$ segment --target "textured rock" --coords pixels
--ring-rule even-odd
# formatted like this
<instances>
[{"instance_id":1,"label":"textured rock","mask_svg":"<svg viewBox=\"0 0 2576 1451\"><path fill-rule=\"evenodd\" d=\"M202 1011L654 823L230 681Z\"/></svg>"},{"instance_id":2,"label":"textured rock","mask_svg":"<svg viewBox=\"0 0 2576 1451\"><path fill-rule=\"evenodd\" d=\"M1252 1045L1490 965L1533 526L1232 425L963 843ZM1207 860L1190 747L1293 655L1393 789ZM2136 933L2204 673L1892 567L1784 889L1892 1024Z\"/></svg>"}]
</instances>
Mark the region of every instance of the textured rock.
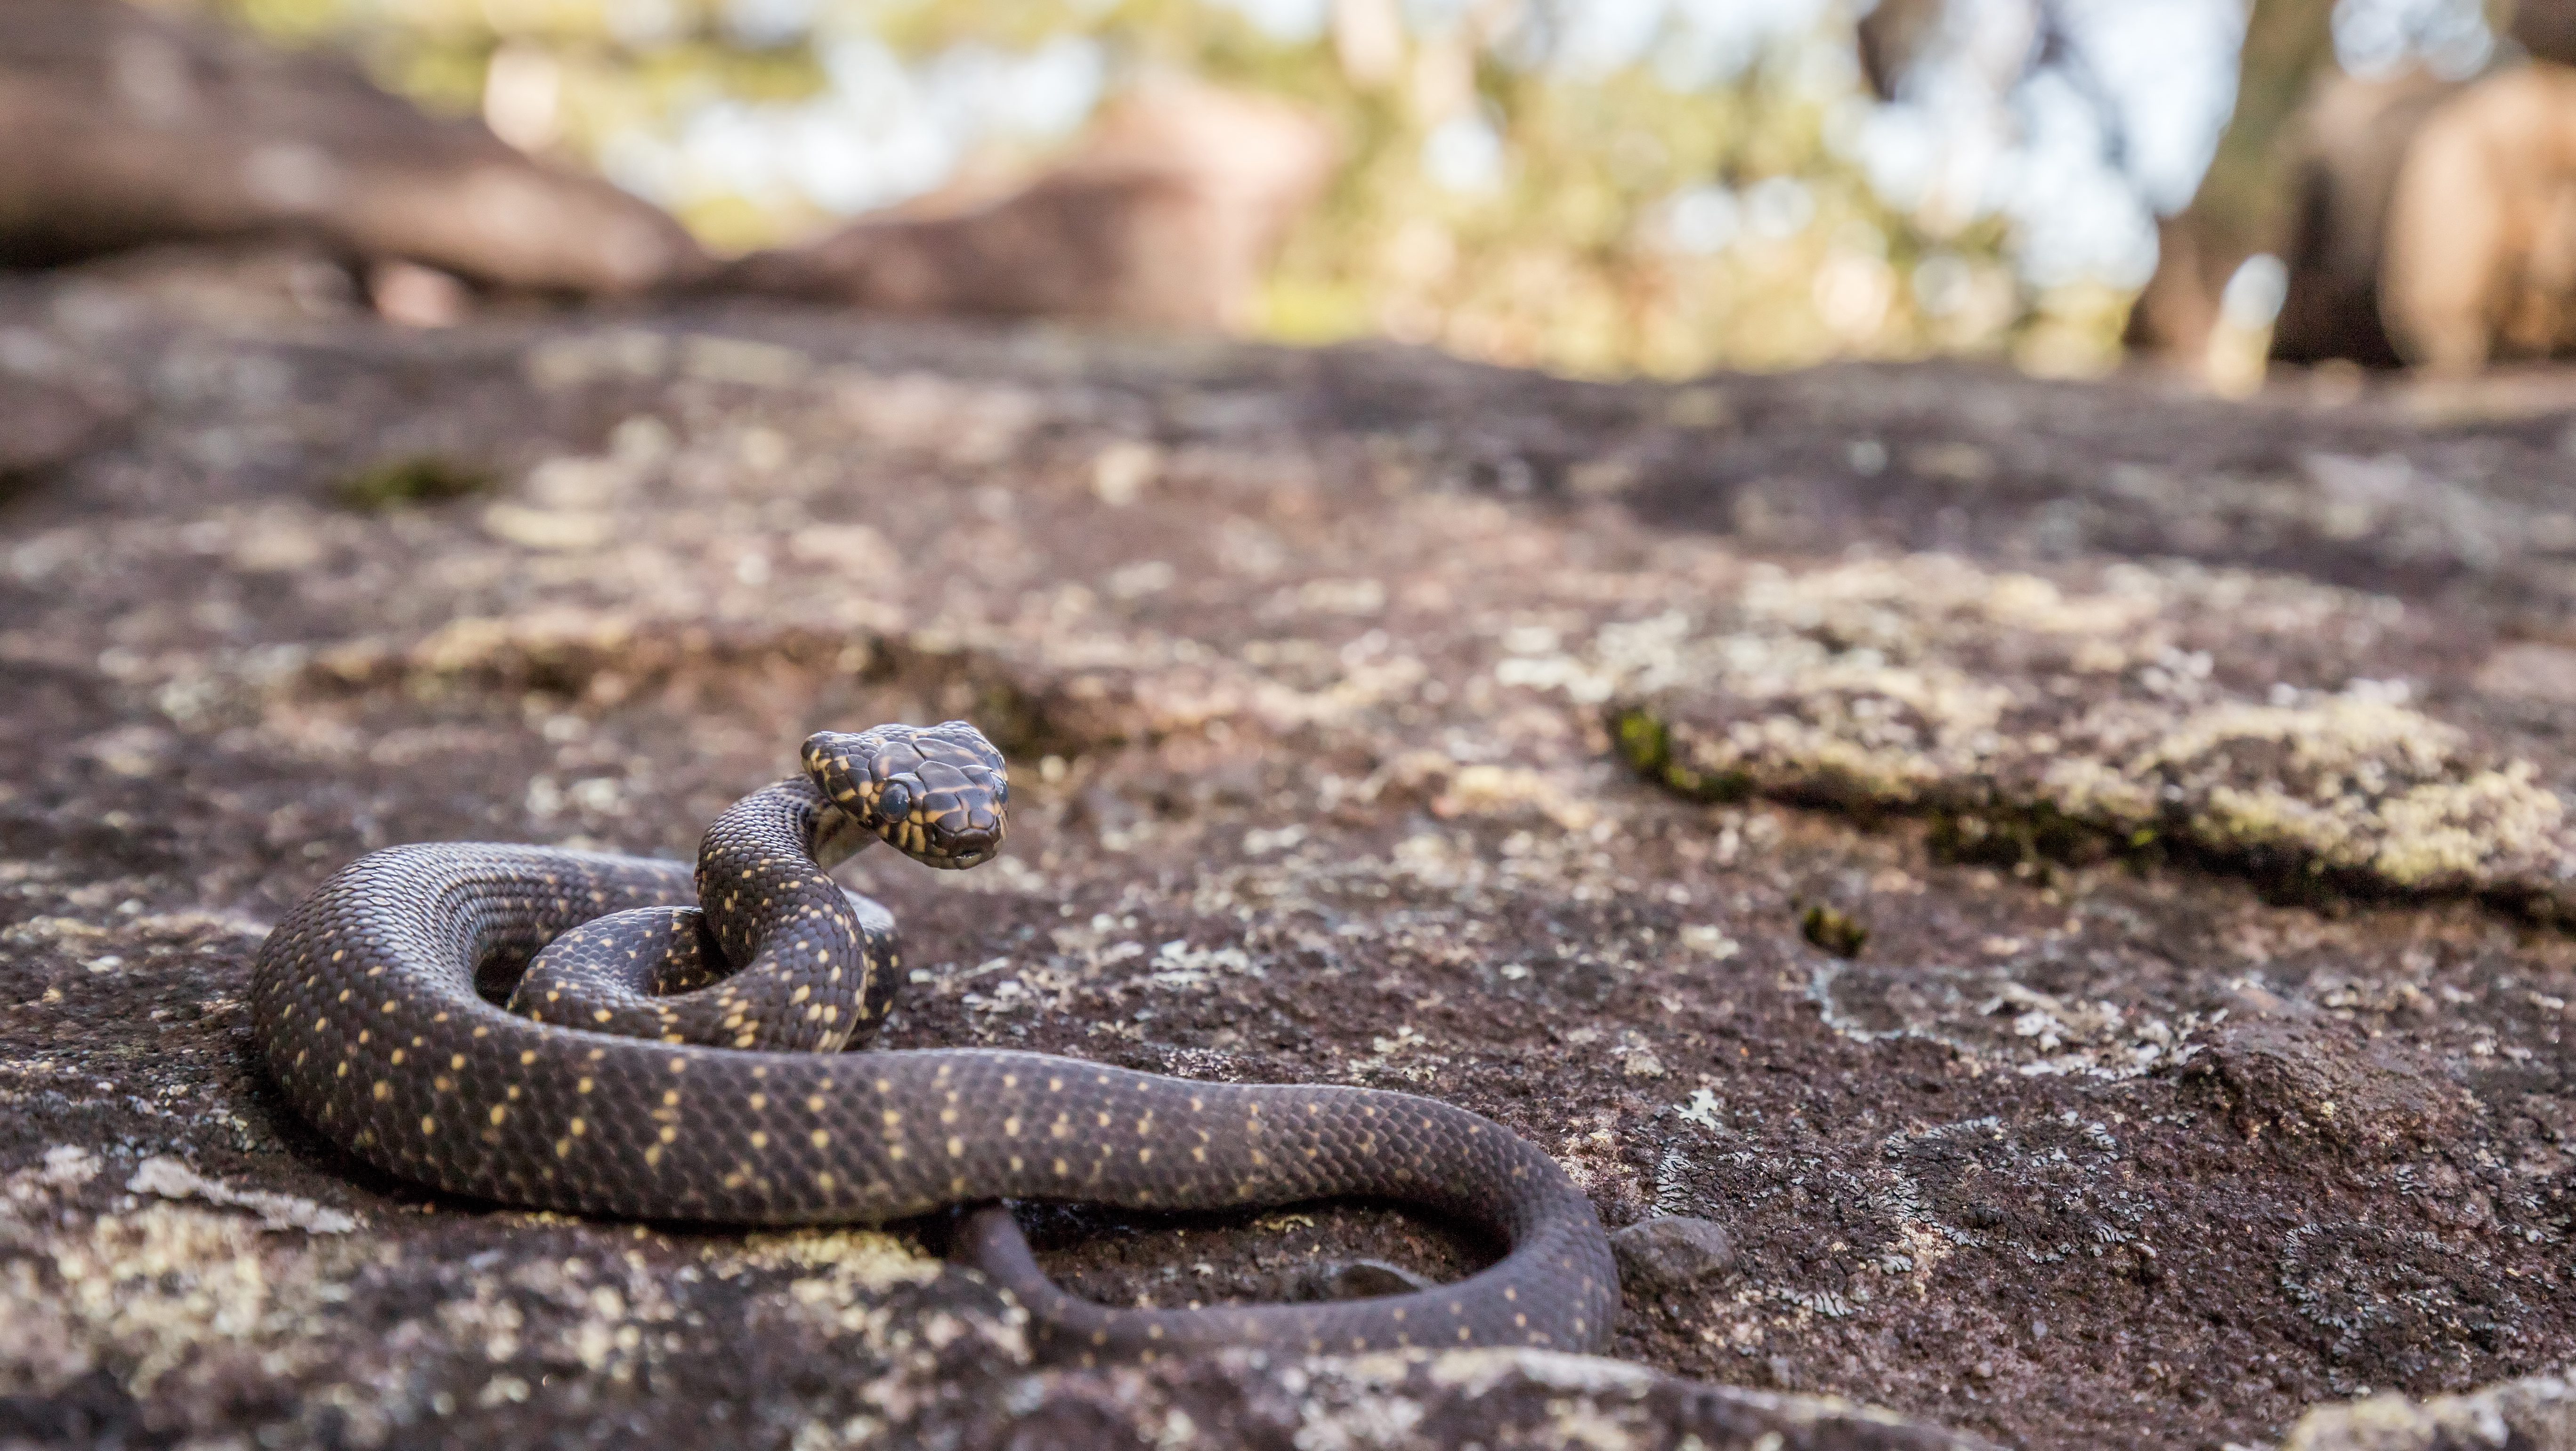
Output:
<instances>
[{"instance_id":1,"label":"textured rock","mask_svg":"<svg viewBox=\"0 0 2576 1451\"><path fill-rule=\"evenodd\" d=\"M2576 556L2565 389L2549 380L2242 407L1924 367L1604 388L1377 350L1292 353L711 309L473 324L435 334L175 315L96 276L0 284L0 333L22 377L134 400L0 501L0 1439L401 1446L576 1442L1287 1445L1943 1445L1950 1431L2028 1446L2276 1444L2309 1407L2395 1391L2419 1403L2549 1371L2576 1355L2567 1026L2576 962L2561 914ZM1630 1294L1610 1361L1204 1362L1087 1376L1031 1371L1011 1303L938 1259L941 1223L788 1235L583 1221L429 1197L338 1158L284 1113L256 1071L240 995L266 926L341 860L393 841L491 837L682 854L726 801L783 773L813 727L971 715L1012 755L1013 844L986 869L934 875L864 854L843 875L896 911L910 969L888 1042L1020 1046L1206 1079L1361 1082L1437 1094L1530 1134L1576 1173L1614 1230L1670 1215L1723 1224L1735 1264L1685 1291ZM1436 1219L1355 1203L1169 1219L1066 1209L1029 1216L1041 1258L1073 1289L1119 1303L1299 1296L1354 1262L1449 1279L1488 1251Z\"/></svg>"},{"instance_id":2,"label":"textured rock","mask_svg":"<svg viewBox=\"0 0 2576 1451\"><path fill-rule=\"evenodd\" d=\"M1034 1387L1008 1445L1031 1448L1250 1446L1407 1447L1506 1444L1552 1447L1704 1447L1734 1451L1793 1446L1805 1451L1973 1451L1989 1443L1917 1426L1844 1402L1689 1384L1607 1360L1535 1352L1416 1353L1275 1365L1232 1351L1196 1367L1060 1379Z\"/></svg>"},{"instance_id":3,"label":"textured rock","mask_svg":"<svg viewBox=\"0 0 2576 1451\"><path fill-rule=\"evenodd\" d=\"M13 377L0 372L0 414L10 418L5 444L0 444L0 488L11 487L40 472L76 457L122 411L115 403L88 396L78 389L47 380Z\"/></svg>"},{"instance_id":4,"label":"textured rock","mask_svg":"<svg viewBox=\"0 0 2576 1451\"><path fill-rule=\"evenodd\" d=\"M1639 1298L1690 1292L1734 1265L1734 1247L1722 1228L1706 1220L1685 1216L1662 1215L1644 1220L1613 1233L1612 1240L1624 1291Z\"/></svg>"}]
</instances>

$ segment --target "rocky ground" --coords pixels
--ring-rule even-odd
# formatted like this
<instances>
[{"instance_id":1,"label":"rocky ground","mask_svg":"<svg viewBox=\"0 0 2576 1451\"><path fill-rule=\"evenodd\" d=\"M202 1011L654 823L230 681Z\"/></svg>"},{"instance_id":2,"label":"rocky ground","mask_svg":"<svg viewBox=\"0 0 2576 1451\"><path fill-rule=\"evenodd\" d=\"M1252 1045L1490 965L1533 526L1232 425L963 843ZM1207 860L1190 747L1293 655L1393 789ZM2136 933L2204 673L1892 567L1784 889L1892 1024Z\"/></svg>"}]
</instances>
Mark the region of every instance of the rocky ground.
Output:
<instances>
[{"instance_id":1,"label":"rocky ground","mask_svg":"<svg viewBox=\"0 0 2576 1451\"><path fill-rule=\"evenodd\" d=\"M1612 388L1372 349L1316 353L726 309L528 317L416 334L56 276L0 287L0 1442L168 1446L631 1444L1062 1446L2396 1447L2576 1445L2576 1269L2570 1266L2576 746L2576 387L2543 375L2442 392L2313 379L2246 406L1938 365ZM585 1221L431 1197L342 1159L285 1113L256 1069L242 997L265 928L334 866L371 847L440 837L563 842L681 856L724 802L787 771L807 730L954 715L976 719L1012 756L1012 849L981 871L939 876L869 853L842 874L895 908L913 965L891 1044L1010 1044L1198 1078L1383 1084L1457 1101L1544 1143L1587 1186L1610 1227L1681 1214L1722 1225L1732 1253L1632 1266L1617 1361L1534 1355L1203 1363L1083 1375L1033 1369L1008 1300L937 1258L940 1224L787 1235ZM1031 1222L1056 1273L1108 1301L1297 1296L1470 1267L1485 1248L1388 1206L1327 1205L1181 1221L1059 1210Z\"/></svg>"}]
</instances>

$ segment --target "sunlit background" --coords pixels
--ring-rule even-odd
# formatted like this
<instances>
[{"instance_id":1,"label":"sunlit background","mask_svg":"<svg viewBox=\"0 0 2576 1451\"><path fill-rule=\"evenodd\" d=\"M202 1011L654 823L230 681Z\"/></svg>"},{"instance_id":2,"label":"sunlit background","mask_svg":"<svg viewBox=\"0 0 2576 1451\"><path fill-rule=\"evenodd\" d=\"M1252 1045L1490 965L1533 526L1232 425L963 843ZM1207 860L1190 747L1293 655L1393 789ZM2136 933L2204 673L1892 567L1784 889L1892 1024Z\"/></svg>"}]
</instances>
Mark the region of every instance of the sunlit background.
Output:
<instances>
[{"instance_id":1,"label":"sunlit background","mask_svg":"<svg viewBox=\"0 0 2576 1451\"><path fill-rule=\"evenodd\" d=\"M1830 358L1999 353L2036 372L2083 373L2111 364L2127 303L2155 267L2155 217L2188 203L2234 102L2242 0L1957 0L1893 101L1881 102L1861 77L1852 31L1869 0L513 0L231 0L235 15L275 39L350 45L384 83L437 109L478 113L511 144L596 170L681 217L709 246L728 252L808 238L844 218L1037 165L1122 88L1172 70L1289 98L1329 123L1343 156L1327 199L1301 222L1262 287L1251 330L1292 342L1380 335L1493 361L1593 374L1790 366ZM2339 0L2333 34L2344 69L2365 76L2417 63L2456 76L2483 66L2495 46L2477 0Z\"/></svg>"}]
</instances>

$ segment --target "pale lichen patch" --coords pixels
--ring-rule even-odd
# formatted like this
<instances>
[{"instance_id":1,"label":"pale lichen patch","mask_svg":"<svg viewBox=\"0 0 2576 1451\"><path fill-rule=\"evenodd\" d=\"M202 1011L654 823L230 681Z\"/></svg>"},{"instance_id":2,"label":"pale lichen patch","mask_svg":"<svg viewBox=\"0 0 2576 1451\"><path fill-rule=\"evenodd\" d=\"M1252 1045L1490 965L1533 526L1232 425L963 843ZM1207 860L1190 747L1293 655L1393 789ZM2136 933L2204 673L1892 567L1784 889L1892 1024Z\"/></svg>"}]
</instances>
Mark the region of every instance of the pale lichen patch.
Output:
<instances>
[{"instance_id":1,"label":"pale lichen patch","mask_svg":"<svg viewBox=\"0 0 2576 1451\"><path fill-rule=\"evenodd\" d=\"M2226 662L2176 643L2221 613L2248 646L2336 628L2376 628L2383 613L2370 598L2272 577L2123 565L2085 593L1936 555L1797 573L1756 567L1734 600L1697 615L1679 610L1598 631L1577 698L1612 698L1615 743L1634 767L1684 794L1724 800L1755 793L1803 802L1944 813L1973 841L1997 831L2026 844L2078 834L2113 852L2166 844L2268 873L2329 874L2394 890L2464 892L2557 902L2576 875L2576 843L2560 790L2530 762L2496 756L2459 727L2412 705L2406 686L2359 678L2308 689L2276 681L2259 700L2226 685Z\"/></svg>"}]
</instances>

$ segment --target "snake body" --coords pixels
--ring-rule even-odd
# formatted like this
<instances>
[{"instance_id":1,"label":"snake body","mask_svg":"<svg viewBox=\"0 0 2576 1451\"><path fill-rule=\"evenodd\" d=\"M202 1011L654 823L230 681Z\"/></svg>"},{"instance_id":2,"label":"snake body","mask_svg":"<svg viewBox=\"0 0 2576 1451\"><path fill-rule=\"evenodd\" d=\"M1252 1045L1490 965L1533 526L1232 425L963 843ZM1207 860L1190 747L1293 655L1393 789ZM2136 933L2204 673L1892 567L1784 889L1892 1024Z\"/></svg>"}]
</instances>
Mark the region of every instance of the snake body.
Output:
<instances>
[{"instance_id":1,"label":"snake body","mask_svg":"<svg viewBox=\"0 0 2576 1451\"><path fill-rule=\"evenodd\" d=\"M255 1034L289 1103L339 1146L397 1176L457 1194L575 1213L728 1224L876 1223L971 1204L957 1248L1027 1306L1040 1353L1080 1361L1246 1344L1316 1352L1470 1345L1599 1349L1618 1303L1612 1256L1589 1200L1539 1148L1478 1115L1414 1095L1339 1086L1200 1083L1025 1052L972 1049L835 1052L869 1035L890 1000L897 962L889 916L824 875L829 862L875 836L934 866L974 865L999 847L1007 788L997 755L970 726L818 734L806 747L807 776L755 792L709 830L697 866L565 849L470 843L398 847L361 857L326 880L271 932L254 967ZM1066 1295L1045 1278L1000 1200L1045 1198L1164 1210L1266 1205L1341 1196L1397 1198L1488 1227L1510 1245L1500 1262L1454 1285L1362 1301L1167 1310L1108 1309ZM477 971L524 965L508 1010L478 992Z\"/></svg>"}]
</instances>

